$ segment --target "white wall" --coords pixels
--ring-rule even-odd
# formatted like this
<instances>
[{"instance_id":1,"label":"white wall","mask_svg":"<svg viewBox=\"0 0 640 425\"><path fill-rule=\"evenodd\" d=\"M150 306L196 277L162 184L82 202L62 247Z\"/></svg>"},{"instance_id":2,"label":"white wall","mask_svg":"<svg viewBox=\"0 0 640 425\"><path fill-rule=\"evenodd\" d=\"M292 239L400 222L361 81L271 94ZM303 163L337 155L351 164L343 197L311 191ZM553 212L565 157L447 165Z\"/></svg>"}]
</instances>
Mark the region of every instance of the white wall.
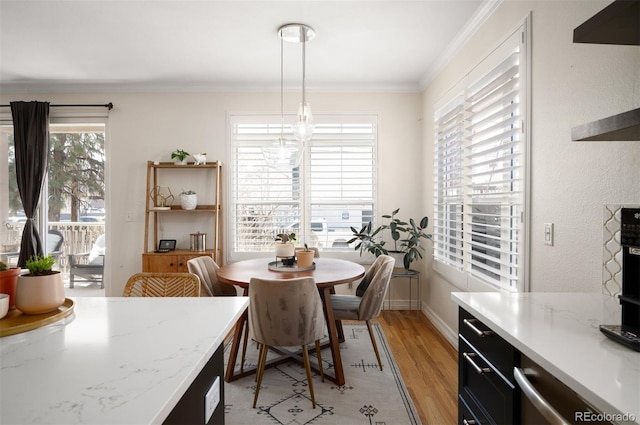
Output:
<instances>
[{"instance_id":1,"label":"white wall","mask_svg":"<svg viewBox=\"0 0 640 425\"><path fill-rule=\"evenodd\" d=\"M107 269L107 295L119 297L129 276L141 270L141 253L143 249L145 195L146 189L146 161L151 160L169 161L171 152L180 147L191 153L206 152L208 159L227 162L226 113L280 113L279 93L186 93L144 94L100 93L95 94L50 94L6 95L0 96L0 103L5 104L13 100L38 100L61 104L68 103L102 103L113 102L114 107L109 116L106 176L108 182L107 213L108 258ZM381 212L388 212L399 207L405 212L414 216L422 215L420 194L423 190L420 184L421 156L421 98L419 94L310 93L308 97L314 113L379 113L379 153L381 193L383 197ZM299 94L286 94L285 110L296 111ZM133 222L124 221L127 213L133 213Z\"/></svg>"},{"instance_id":2,"label":"white wall","mask_svg":"<svg viewBox=\"0 0 640 425\"><path fill-rule=\"evenodd\" d=\"M532 168L530 262L530 290L541 292L602 292L603 204L640 204L640 142L571 142L571 128L587 122L639 107L640 103L640 46L609 46L589 44L576 44L572 42L573 29L607 5L610 1L513 1L506 0L447 66L428 86L423 95L424 127L424 162L432 165L433 127L433 104L455 83L507 35L519 26L530 10L532 14L532 128L531 150ZM426 274L432 276L425 286L427 312L452 339L457 331L457 308L450 299L450 293L459 290L439 276ZM555 223L555 243L552 247L543 245L543 225L546 221ZM425 174L424 208L432 212L432 176Z\"/></svg>"}]
</instances>

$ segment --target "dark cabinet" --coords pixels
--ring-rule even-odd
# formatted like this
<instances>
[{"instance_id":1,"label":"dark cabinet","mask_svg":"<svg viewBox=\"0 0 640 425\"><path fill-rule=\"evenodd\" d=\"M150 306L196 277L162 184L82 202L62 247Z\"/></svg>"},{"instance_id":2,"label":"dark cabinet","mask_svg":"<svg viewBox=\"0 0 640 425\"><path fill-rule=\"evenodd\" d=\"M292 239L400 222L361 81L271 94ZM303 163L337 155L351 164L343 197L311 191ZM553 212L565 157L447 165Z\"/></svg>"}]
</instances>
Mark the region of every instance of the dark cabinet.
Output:
<instances>
[{"instance_id":1,"label":"dark cabinet","mask_svg":"<svg viewBox=\"0 0 640 425\"><path fill-rule=\"evenodd\" d=\"M519 366L520 353L506 341L465 310L459 309L459 424L509 424L518 423L520 416L520 400L518 388L513 377L513 368Z\"/></svg>"}]
</instances>

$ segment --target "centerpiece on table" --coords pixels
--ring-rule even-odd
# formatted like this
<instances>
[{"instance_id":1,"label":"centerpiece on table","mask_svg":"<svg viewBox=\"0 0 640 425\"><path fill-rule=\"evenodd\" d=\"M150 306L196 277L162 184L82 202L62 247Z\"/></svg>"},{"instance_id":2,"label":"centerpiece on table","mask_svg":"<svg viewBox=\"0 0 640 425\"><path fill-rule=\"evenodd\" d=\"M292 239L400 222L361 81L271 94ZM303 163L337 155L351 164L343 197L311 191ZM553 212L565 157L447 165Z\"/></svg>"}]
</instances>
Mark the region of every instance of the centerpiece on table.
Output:
<instances>
[{"instance_id":1,"label":"centerpiece on table","mask_svg":"<svg viewBox=\"0 0 640 425\"><path fill-rule=\"evenodd\" d=\"M293 242L296 240L296 233L281 233L276 236L275 252L276 258L282 258L283 265L289 266L293 266L295 259L295 250Z\"/></svg>"},{"instance_id":2,"label":"centerpiece on table","mask_svg":"<svg viewBox=\"0 0 640 425\"><path fill-rule=\"evenodd\" d=\"M33 255L26 262L25 266L29 270L29 274L19 276L17 283L15 305L18 310L25 314L39 314L51 312L55 310L65 302L64 284L61 273L56 270L52 270L55 260L51 255L41 256L37 255Z\"/></svg>"},{"instance_id":3,"label":"centerpiece on table","mask_svg":"<svg viewBox=\"0 0 640 425\"><path fill-rule=\"evenodd\" d=\"M390 221L373 230L371 221L360 230L351 227L354 237L348 241L349 244L358 241L355 247L361 254L366 251L377 257L382 254L393 256L396 260L396 264L402 264L405 269L410 270L411 264L416 260L423 258L421 251L425 251L421 240L427 240L432 238L432 235L424 232L428 225L429 219L426 215L418 223L411 217L408 223L396 217L399 211L399 207L389 215L384 215L381 217ZM382 234L385 230L389 230L391 238L393 241L393 249L388 250L385 246L385 240L382 239Z\"/></svg>"},{"instance_id":4,"label":"centerpiece on table","mask_svg":"<svg viewBox=\"0 0 640 425\"><path fill-rule=\"evenodd\" d=\"M307 244L305 242L304 248L295 250L298 268L303 268L310 267L313 265L313 261L315 253L315 250L309 249Z\"/></svg>"}]
</instances>

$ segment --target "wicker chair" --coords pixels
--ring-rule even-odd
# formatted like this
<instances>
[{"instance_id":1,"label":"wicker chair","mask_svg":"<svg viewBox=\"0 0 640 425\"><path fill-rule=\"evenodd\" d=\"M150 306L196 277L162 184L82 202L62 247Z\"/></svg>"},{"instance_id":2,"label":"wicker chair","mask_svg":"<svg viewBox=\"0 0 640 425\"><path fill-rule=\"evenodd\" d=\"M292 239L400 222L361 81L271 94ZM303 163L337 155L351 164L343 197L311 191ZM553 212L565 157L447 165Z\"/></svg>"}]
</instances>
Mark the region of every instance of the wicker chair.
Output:
<instances>
[{"instance_id":1,"label":"wicker chair","mask_svg":"<svg viewBox=\"0 0 640 425\"><path fill-rule=\"evenodd\" d=\"M125 287L123 294L124 297L199 297L200 293L200 281L197 275L189 273L137 273L129 278Z\"/></svg>"}]
</instances>

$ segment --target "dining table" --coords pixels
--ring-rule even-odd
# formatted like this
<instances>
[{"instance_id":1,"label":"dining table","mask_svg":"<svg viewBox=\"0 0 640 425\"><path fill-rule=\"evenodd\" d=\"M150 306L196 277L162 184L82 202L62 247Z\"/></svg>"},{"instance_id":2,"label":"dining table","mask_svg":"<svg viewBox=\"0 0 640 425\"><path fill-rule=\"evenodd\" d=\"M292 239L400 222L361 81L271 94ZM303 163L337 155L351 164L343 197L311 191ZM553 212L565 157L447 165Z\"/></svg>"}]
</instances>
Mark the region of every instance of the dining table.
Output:
<instances>
[{"instance_id":1,"label":"dining table","mask_svg":"<svg viewBox=\"0 0 640 425\"><path fill-rule=\"evenodd\" d=\"M338 385L345 385L345 380L339 345L343 338L341 324L335 320L330 294L335 293L335 285L350 283L364 277L365 270L363 266L355 262L332 258L315 258L312 266L308 268L286 267L276 264L273 257L239 261L221 266L217 271L218 280L223 283L237 286L243 289L244 295L248 297L251 278L255 277L266 279L290 279L302 277L313 277L316 284L323 303L323 308L327 325L328 337L334 369L334 375L324 372L325 377ZM248 314L246 310L235 327L229 359L225 375L225 381L230 382L256 372L254 368L245 369L242 364L240 370L236 370L235 366L245 328L248 324ZM298 359L290 353L270 362L265 366L270 367L287 361L291 358ZM285 352L278 350L281 355Z\"/></svg>"}]
</instances>

